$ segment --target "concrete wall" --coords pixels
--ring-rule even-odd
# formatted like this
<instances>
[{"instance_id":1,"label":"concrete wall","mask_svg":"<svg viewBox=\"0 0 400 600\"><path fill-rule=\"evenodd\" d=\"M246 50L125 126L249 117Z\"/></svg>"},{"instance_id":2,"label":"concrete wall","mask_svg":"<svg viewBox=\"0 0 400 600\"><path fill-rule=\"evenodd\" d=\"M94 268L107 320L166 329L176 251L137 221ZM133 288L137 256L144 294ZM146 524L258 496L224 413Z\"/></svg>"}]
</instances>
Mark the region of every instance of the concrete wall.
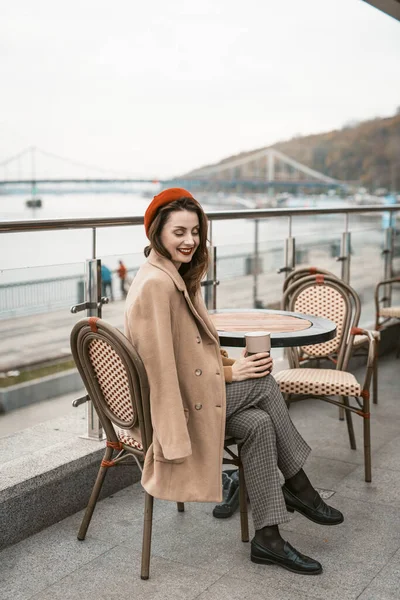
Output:
<instances>
[{"instance_id":1,"label":"concrete wall","mask_svg":"<svg viewBox=\"0 0 400 600\"><path fill-rule=\"evenodd\" d=\"M66 371L21 384L14 385L0 390L0 413L6 412L45 400L81 390L83 386L81 377L76 369Z\"/></svg>"}]
</instances>

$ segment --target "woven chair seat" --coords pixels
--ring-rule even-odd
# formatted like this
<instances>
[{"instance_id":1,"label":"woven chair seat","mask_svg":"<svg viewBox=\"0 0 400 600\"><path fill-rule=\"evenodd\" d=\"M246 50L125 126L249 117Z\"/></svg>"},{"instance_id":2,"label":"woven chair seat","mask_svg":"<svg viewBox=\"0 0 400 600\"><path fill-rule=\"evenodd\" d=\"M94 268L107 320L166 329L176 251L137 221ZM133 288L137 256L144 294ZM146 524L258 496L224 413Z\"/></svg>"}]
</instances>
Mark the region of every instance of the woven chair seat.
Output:
<instances>
[{"instance_id":1,"label":"woven chair seat","mask_svg":"<svg viewBox=\"0 0 400 600\"><path fill-rule=\"evenodd\" d=\"M137 440L136 440L127 434L120 431L118 431L118 437L120 441L124 444L136 449L136 450L143 451L143 447L141 442Z\"/></svg>"},{"instance_id":2,"label":"woven chair seat","mask_svg":"<svg viewBox=\"0 0 400 600\"><path fill-rule=\"evenodd\" d=\"M360 396L361 392L361 386L352 374L344 371L339 371L328 369L297 368L280 371L276 374L275 378L279 385L282 393L297 394L332 395Z\"/></svg>"},{"instance_id":3,"label":"woven chair seat","mask_svg":"<svg viewBox=\"0 0 400 600\"><path fill-rule=\"evenodd\" d=\"M384 317L400 318L400 306L391 306L389 307L383 307L379 309L379 316Z\"/></svg>"}]
</instances>

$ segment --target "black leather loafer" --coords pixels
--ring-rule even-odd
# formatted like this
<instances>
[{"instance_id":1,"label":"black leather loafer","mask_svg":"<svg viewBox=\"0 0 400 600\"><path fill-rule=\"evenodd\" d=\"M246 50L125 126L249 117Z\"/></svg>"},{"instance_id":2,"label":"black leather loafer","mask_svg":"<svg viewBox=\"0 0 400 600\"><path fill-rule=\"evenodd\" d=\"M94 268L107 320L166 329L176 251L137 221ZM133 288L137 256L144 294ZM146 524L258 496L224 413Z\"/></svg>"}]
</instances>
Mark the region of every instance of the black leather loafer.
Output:
<instances>
[{"instance_id":1,"label":"black leather loafer","mask_svg":"<svg viewBox=\"0 0 400 600\"><path fill-rule=\"evenodd\" d=\"M316 492L312 503L305 503L296 496L284 485L282 489L286 504L286 507L289 512L297 511L310 520L321 525L336 525L342 523L344 520L343 514L338 510L326 504L317 492Z\"/></svg>"},{"instance_id":2,"label":"black leather loafer","mask_svg":"<svg viewBox=\"0 0 400 600\"><path fill-rule=\"evenodd\" d=\"M251 561L258 564L275 564L295 573L300 574L316 575L322 573L322 565L317 561L300 553L286 541L284 545L283 554L277 553L262 546L253 539L251 543Z\"/></svg>"}]
</instances>

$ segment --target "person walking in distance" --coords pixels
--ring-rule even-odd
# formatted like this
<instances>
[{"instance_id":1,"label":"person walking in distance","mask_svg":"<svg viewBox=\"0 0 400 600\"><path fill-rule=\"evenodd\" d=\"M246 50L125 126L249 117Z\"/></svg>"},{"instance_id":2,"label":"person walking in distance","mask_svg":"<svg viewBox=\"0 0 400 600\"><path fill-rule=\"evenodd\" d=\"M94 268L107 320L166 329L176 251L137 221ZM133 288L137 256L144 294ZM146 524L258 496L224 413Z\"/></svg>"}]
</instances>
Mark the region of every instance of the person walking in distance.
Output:
<instances>
[{"instance_id":1,"label":"person walking in distance","mask_svg":"<svg viewBox=\"0 0 400 600\"><path fill-rule=\"evenodd\" d=\"M270 373L274 362L268 353L259 353L234 360L220 349L218 335L202 299L200 283L208 268L207 218L201 206L187 190L172 187L155 196L146 211L144 219L145 230L150 243L144 250L147 261L140 268L128 292L125 313L125 334L135 346L144 364L149 379L153 442L146 454L141 484L153 497L178 502L222 502L222 460L225 435L236 437L240 445L246 485L251 506L255 532L251 545L251 561L262 564L275 564L299 574L319 574L323 570L318 561L302 554L281 537L279 525L289 520L289 512L297 511L314 522L324 525L335 525L344 521L341 512L327 505L312 485L302 468L311 450L293 424L278 385ZM137 427L127 432L136 439L139 434ZM286 481L282 487L279 470Z\"/></svg>"},{"instance_id":2,"label":"person walking in distance","mask_svg":"<svg viewBox=\"0 0 400 600\"><path fill-rule=\"evenodd\" d=\"M112 280L112 274L110 270L106 265L102 264L101 269L102 292L102 296L107 296L109 293L110 300L113 301L114 299L113 295Z\"/></svg>"},{"instance_id":3,"label":"person walking in distance","mask_svg":"<svg viewBox=\"0 0 400 600\"><path fill-rule=\"evenodd\" d=\"M127 270L127 269L122 260L119 260L119 266L117 270L117 273L119 277L120 281L120 287L121 293L123 298L126 298L127 294L126 286Z\"/></svg>"}]
</instances>

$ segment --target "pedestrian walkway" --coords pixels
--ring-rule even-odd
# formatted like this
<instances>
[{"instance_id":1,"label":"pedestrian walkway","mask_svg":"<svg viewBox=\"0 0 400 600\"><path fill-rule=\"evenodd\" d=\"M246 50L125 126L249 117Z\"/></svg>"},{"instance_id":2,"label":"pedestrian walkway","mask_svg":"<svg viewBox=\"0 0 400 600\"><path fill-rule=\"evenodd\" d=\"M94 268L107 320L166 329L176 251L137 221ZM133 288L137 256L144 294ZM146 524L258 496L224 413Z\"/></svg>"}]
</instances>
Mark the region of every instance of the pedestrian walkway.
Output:
<instances>
[{"instance_id":1,"label":"pedestrian walkway","mask_svg":"<svg viewBox=\"0 0 400 600\"><path fill-rule=\"evenodd\" d=\"M86 312L72 314L67 306L65 309L59 311L4 320L0 320L0 372L46 361L65 357L71 354L69 343L69 338L71 330L76 321L86 316ZM103 317L112 324L123 329L124 300L120 300L106 305L103 309Z\"/></svg>"},{"instance_id":2,"label":"pedestrian walkway","mask_svg":"<svg viewBox=\"0 0 400 600\"><path fill-rule=\"evenodd\" d=\"M86 541L78 543L76 536L83 512L76 514L9 548L0 553L0 600L119 600L126 598L139 600L399 600L400 578L400 446L399 360L392 355L380 359L380 388L379 405L372 407L373 480L369 485L363 481L362 419L354 417L358 450L349 449L346 425L338 420L337 407L311 400L292 405L290 411L293 420L313 450L307 465L307 472L314 483L345 516L345 524L334 527L320 527L297 514L281 528L285 537L297 548L321 561L325 570L321 576L307 577L293 574L275 566L254 565L249 559L250 547L240 541L239 515L225 521L212 518L212 504L187 503L185 513L178 513L174 503L156 501L150 579L144 582L139 578L143 507L143 492L139 483L131 486L98 503Z\"/></svg>"},{"instance_id":3,"label":"pedestrian walkway","mask_svg":"<svg viewBox=\"0 0 400 600\"><path fill-rule=\"evenodd\" d=\"M70 307L66 306L64 310L4 320L0 320L0 373L37 363L70 356L69 337L74 323L85 316L85 311L74 315L70 311ZM254 308L254 281L252 275L233 278L221 282L217 289L218 307L229 308ZM282 276L273 271L259 276L257 286L257 298L268 308L279 308L282 291ZM374 321L373 291L375 283L374 275L365 278L364 270L361 268L354 271L355 280L353 284L358 293L363 295L362 325L370 326ZM103 318L113 325L123 330L125 300L118 300L103 306ZM317 259L314 264L320 264Z\"/></svg>"}]
</instances>

